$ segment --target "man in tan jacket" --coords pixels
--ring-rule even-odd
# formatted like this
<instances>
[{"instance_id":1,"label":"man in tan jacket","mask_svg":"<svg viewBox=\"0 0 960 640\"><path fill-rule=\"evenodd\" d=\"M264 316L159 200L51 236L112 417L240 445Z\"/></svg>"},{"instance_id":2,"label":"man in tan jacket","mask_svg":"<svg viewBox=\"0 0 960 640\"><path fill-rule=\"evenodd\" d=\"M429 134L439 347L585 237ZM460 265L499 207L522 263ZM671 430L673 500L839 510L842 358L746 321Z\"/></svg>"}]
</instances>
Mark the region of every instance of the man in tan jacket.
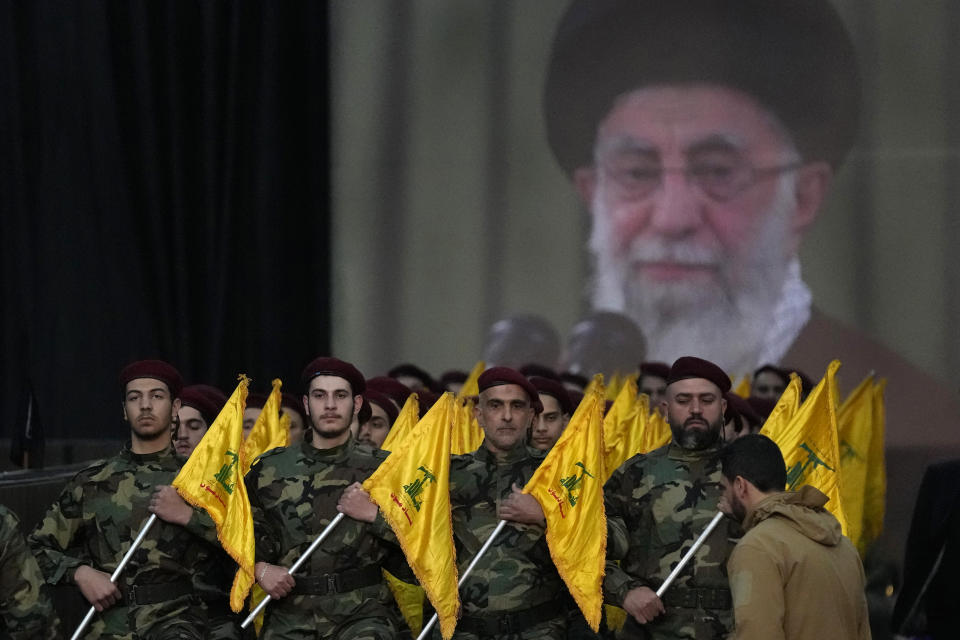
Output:
<instances>
[{"instance_id":1,"label":"man in tan jacket","mask_svg":"<svg viewBox=\"0 0 960 640\"><path fill-rule=\"evenodd\" d=\"M785 464L779 449L768 437L757 434L744 436L727 445L719 455L722 468L721 483L724 489L719 508L742 524L746 533L736 546L727 563L735 617L734 639L787 640L838 638L862 640L871 638L867 609L863 568L855 547L842 533L839 521L824 508L828 498L812 486L805 486L796 492L782 492L786 482Z\"/></svg>"}]
</instances>

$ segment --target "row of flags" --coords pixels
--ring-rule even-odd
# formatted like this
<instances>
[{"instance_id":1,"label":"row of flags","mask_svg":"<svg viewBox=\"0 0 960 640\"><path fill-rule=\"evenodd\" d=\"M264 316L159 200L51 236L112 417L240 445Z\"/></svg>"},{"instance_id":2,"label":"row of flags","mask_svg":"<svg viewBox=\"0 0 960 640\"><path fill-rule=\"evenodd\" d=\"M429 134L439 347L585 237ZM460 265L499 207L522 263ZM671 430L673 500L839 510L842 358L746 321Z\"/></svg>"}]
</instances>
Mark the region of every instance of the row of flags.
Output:
<instances>
[{"instance_id":1,"label":"row of flags","mask_svg":"<svg viewBox=\"0 0 960 640\"><path fill-rule=\"evenodd\" d=\"M597 630L601 616L607 528L602 489L610 475L634 454L648 452L670 442L670 428L659 412L650 410L648 397L637 394L636 376L622 377L610 411L603 417L608 391L599 375L593 379L567 427L522 491L538 500L546 519L546 536L552 560L592 629ZM409 397L382 448L393 452L363 484L396 534L412 570L437 613L443 638L452 637L460 607L449 489L450 454L477 450L483 438L469 397L477 394L477 379L484 369L482 361L475 367L459 396L446 392L420 420L416 393ZM794 376L761 431L780 446L787 465L789 490L810 483L831 497L827 505L862 552L882 527L885 480L883 453L883 382L876 383L871 375L840 405L835 376L840 363L835 360L805 401L800 402L800 379ZM279 418L280 381L275 379L271 396L246 442L242 435L242 419L249 380L242 375L235 391L173 483L186 501L207 511L216 524L221 545L239 565L230 594L231 607L238 613L254 581L254 542L252 517L243 478L256 456L273 447L287 445L289 429ZM419 604L414 596L408 620L419 626Z\"/></svg>"}]
</instances>

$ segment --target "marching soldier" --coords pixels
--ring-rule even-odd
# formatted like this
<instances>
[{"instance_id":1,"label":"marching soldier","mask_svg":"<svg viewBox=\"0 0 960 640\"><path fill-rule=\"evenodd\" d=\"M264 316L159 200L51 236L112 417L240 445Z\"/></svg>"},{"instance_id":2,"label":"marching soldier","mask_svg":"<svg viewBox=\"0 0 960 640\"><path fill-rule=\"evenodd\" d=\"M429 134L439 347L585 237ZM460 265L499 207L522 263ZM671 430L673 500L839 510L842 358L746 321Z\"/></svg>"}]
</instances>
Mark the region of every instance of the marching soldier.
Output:
<instances>
[{"instance_id":1,"label":"marching soldier","mask_svg":"<svg viewBox=\"0 0 960 640\"><path fill-rule=\"evenodd\" d=\"M28 540L48 584L74 584L98 612L85 637L118 640L205 639L209 621L207 602L194 588L193 575L207 572L222 556L216 541L214 524L206 514L183 503L169 485L182 466L171 445L171 425L181 402L178 397L183 385L179 372L169 364L155 359L132 363L120 372L124 417L130 424L131 441L116 455L85 468L69 482ZM160 516L115 584L109 578L149 517L152 510ZM175 518L163 507L171 503L180 507Z\"/></svg>"},{"instance_id":2,"label":"marching soldier","mask_svg":"<svg viewBox=\"0 0 960 640\"><path fill-rule=\"evenodd\" d=\"M720 469L716 457L720 447L725 405L723 393L731 388L728 375L713 363L693 357L681 357L670 369L663 409L673 434L673 442L648 454L634 456L612 475L604 489L608 528L608 559L604 584L605 600L626 610L629 615L620 637L660 640L690 639L707 640L724 638L733 627L732 605L725 565L733 547L727 521L716 528L661 600L655 592L716 514L718 501L722 494Z\"/></svg>"},{"instance_id":3,"label":"marching soldier","mask_svg":"<svg viewBox=\"0 0 960 640\"><path fill-rule=\"evenodd\" d=\"M20 531L18 517L5 506L0 505L0 637L16 640L52 640L57 637L58 620L48 594L44 590L44 580L36 561L30 552Z\"/></svg>"},{"instance_id":4,"label":"marching soldier","mask_svg":"<svg viewBox=\"0 0 960 640\"><path fill-rule=\"evenodd\" d=\"M363 403L364 378L354 366L336 358L320 357L308 364L303 373L304 404L309 420L310 440L265 452L245 476L255 522L256 554L255 579L275 601L267 605L261 639L295 639L390 640L398 636L391 596L381 574L381 565L394 566L393 558L401 553L391 529L359 484L377 468L387 454L359 446L350 431L351 421ZM293 576L286 569L294 563L337 514L340 509L351 516L340 523Z\"/></svg>"}]
</instances>

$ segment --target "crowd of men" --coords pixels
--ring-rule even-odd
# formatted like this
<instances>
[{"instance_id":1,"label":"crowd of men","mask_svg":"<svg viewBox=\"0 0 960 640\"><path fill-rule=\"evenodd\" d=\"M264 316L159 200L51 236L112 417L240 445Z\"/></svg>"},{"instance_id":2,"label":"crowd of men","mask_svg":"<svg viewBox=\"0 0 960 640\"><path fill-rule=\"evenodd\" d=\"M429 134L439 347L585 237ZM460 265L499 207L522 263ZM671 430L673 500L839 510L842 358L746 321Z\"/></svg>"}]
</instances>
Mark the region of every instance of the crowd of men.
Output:
<instances>
[{"instance_id":1,"label":"crowd of men","mask_svg":"<svg viewBox=\"0 0 960 640\"><path fill-rule=\"evenodd\" d=\"M628 613L618 638L808 638L831 631L844 638L870 638L861 559L824 506L827 497L809 486L797 493L783 491L787 474L778 448L729 403L731 379L719 366L691 355L671 364L643 363L640 386L663 396L658 406L670 426L673 442L648 454L634 456L614 472L604 488L608 535L604 600ZM130 363L119 375L123 414L130 427L130 440L115 456L93 464L72 478L25 542L13 522L4 534L11 539L4 575L11 598L3 597L6 632L14 638L55 638L62 633L46 593L49 585L73 585L97 612L84 638L241 639L240 616L230 610L227 597L235 565L217 542L216 529L207 513L184 502L169 484L191 452L185 430L201 438L227 397L208 385L185 386L175 367L161 360ZM415 584L393 531L361 485L389 454L378 447L413 390L393 375L367 379L352 364L332 357L317 357L303 369L300 403L281 408L301 414L304 437L260 455L245 477L256 537L255 583L270 597L260 638L411 638L382 570ZM585 625L550 557L543 511L533 497L520 491L562 434L580 398L549 367L525 367L539 376L496 365L479 375L475 414L485 438L476 451L451 458L450 484L454 539L461 570L472 560L501 519L509 523L460 589L461 609L455 637L469 640L613 637L604 624L597 635ZM711 534L677 581L660 597L655 591L714 515L719 506L732 517ZM315 538L341 512L347 518L294 574L287 570ZM151 513L159 518L117 581L110 576ZM424 375L413 384L426 412L439 386ZM448 376L460 385L466 374Z\"/></svg>"}]
</instances>

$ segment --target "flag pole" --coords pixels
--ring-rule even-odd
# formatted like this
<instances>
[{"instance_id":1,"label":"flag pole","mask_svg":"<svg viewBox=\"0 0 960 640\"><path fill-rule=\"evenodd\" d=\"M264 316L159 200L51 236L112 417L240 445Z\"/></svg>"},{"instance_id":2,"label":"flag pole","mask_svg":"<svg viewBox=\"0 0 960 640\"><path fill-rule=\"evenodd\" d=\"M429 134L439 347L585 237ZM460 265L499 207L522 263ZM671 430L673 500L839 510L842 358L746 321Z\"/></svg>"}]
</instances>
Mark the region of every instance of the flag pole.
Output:
<instances>
[{"instance_id":1,"label":"flag pole","mask_svg":"<svg viewBox=\"0 0 960 640\"><path fill-rule=\"evenodd\" d=\"M479 560L486 552L507 523L507 520L500 520L498 524L466 569L461 575L458 581L458 588L463 584ZM437 621L438 617L435 612L416 639L419 640L424 640L429 632Z\"/></svg>"},{"instance_id":2,"label":"flag pole","mask_svg":"<svg viewBox=\"0 0 960 640\"><path fill-rule=\"evenodd\" d=\"M669 575L656 592L657 597L662 597L664 593L670 586L682 569L686 566L703 543L716 527L724 516L724 512L718 512L711 521L703 532L695 542L676 567Z\"/></svg>"},{"instance_id":3,"label":"flag pole","mask_svg":"<svg viewBox=\"0 0 960 640\"><path fill-rule=\"evenodd\" d=\"M292 574L299 568L302 563L306 561L319 545L340 522L344 518L346 514L341 512L333 519L289 569L287 569L287 574ZM242 629L246 629L256 617L266 606L272 597L268 594L266 596L244 621L241 625Z\"/></svg>"},{"instance_id":4,"label":"flag pole","mask_svg":"<svg viewBox=\"0 0 960 640\"><path fill-rule=\"evenodd\" d=\"M152 514L140 531L130 548L114 571L110 578L110 583L115 583L129 561L133 554L140 545L149 530L157 519L157 514ZM86 615L72 636L70 640L77 640L91 621L96 612L96 608L92 605Z\"/></svg>"}]
</instances>

